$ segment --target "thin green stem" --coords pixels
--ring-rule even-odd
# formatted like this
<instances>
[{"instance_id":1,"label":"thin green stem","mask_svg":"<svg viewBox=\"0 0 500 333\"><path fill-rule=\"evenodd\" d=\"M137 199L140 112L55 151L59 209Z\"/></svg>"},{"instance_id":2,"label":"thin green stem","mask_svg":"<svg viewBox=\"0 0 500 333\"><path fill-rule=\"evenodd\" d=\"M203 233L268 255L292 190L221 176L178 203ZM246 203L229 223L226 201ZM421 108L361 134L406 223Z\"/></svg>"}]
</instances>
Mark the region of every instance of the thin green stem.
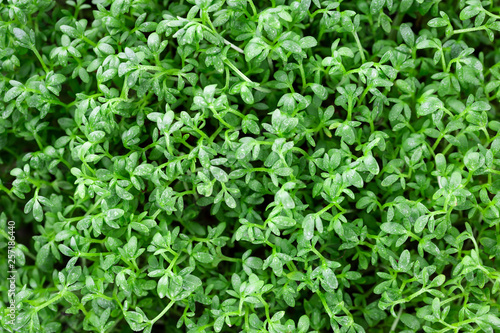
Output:
<instances>
[{"instance_id":1,"label":"thin green stem","mask_svg":"<svg viewBox=\"0 0 500 333\"><path fill-rule=\"evenodd\" d=\"M259 86L257 85L251 80L234 65L228 58L224 59L224 63L228 66L241 78L245 81L252 84L252 87L257 90L266 93L270 93L270 90L267 89Z\"/></svg>"},{"instance_id":2,"label":"thin green stem","mask_svg":"<svg viewBox=\"0 0 500 333\"><path fill-rule=\"evenodd\" d=\"M390 332L395 332L396 330L396 328L401 316L403 308L401 305L400 308L398 312L397 316L393 323L391 327Z\"/></svg>"},{"instance_id":3,"label":"thin green stem","mask_svg":"<svg viewBox=\"0 0 500 333\"><path fill-rule=\"evenodd\" d=\"M359 37L356 31L354 31L353 34L356 41L357 46L359 50L362 62L363 64L366 60L365 56L363 52L363 48L360 41Z\"/></svg>"},{"instance_id":4,"label":"thin green stem","mask_svg":"<svg viewBox=\"0 0 500 333\"><path fill-rule=\"evenodd\" d=\"M161 313L153 319L151 321L151 325L153 325L166 314L171 307L175 304L175 301L173 300L171 300L169 304L165 307Z\"/></svg>"},{"instance_id":5,"label":"thin green stem","mask_svg":"<svg viewBox=\"0 0 500 333\"><path fill-rule=\"evenodd\" d=\"M256 16L257 15L257 11L255 6L252 0L248 0L248 4L249 3L253 13L253 16Z\"/></svg>"},{"instance_id":6,"label":"thin green stem","mask_svg":"<svg viewBox=\"0 0 500 333\"><path fill-rule=\"evenodd\" d=\"M464 33L477 31L484 30L487 28L484 26L480 26L478 27L470 28L454 30L453 33L454 34L459 34Z\"/></svg>"},{"instance_id":7,"label":"thin green stem","mask_svg":"<svg viewBox=\"0 0 500 333\"><path fill-rule=\"evenodd\" d=\"M38 59L42 66L45 72L48 74L50 70L48 68L43 60L43 59L38 51L34 46L33 48L31 48L34 53Z\"/></svg>"},{"instance_id":8,"label":"thin green stem","mask_svg":"<svg viewBox=\"0 0 500 333\"><path fill-rule=\"evenodd\" d=\"M63 290L56 295L56 296L41 304L37 306L36 305L35 311L37 312L53 303L57 301L61 298L62 298Z\"/></svg>"},{"instance_id":9,"label":"thin green stem","mask_svg":"<svg viewBox=\"0 0 500 333\"><path fill-rule=\"evenodd\" d=\"M82 40L83 40L89 44L93 47L97 47L97 44L91 40L87 37L86 36L82 36Z\"/></svg>"}]
</instances>

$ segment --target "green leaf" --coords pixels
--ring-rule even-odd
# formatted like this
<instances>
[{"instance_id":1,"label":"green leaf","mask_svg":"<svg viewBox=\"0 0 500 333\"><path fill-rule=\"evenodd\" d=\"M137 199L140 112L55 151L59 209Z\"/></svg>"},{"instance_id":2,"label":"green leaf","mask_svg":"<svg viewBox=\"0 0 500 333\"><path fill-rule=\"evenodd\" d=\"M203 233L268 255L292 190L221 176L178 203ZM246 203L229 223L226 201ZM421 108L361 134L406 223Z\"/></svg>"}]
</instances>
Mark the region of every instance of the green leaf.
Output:
<instances>
[{"instance_id":1,"label":"green leaf","mask_svg":"<svg viewBox=\"0 0 500 333\"><path fill-rule=\"evenodd\" d=\"M350 145L354 144L356 138L354 130L349 124L341 124L337 129L335 133L335 135L341 137L343 141Z\"/></svg>"},{"instance_id":2,"label":"green leaf","mask_svg":"<svg viewBox=\"0 0 500 333\"><path fill-rule=\"evenodd\" d=\"M314 94L318 96L320 99L325 100L328 96L328 94L326 88L321 85L317 84L311 84L311 89L313 90Z\"/></svg>"},{"instance_id":3,"label":"green leaf","mask_svg":"<svg viewBox=\"0 0 500 333\"><path fill-rule=\"evenodd\" d=\"M415 37L414 33L411 28L408 24L402 24L399 30L403 39L408 46L413 47L415 44Z\"/></svg>"},{"instance_id":4,"label":"green leaf","mask_svg":"<svg viewBox=\"0 0 500 333\"><path fill-rule=\"evenodd\" d=\"M298 321L297 328L299 333L304 333L308 332L310 323L309 319L310 318L305 315L304 315L299 318L299 323Z\"/></svg>"},{"instance_id":5,"label":"green leaf","mask_svg":"<svg viewBox=\"0 0 500 333\"><path fill-rule=\"evenodd\" d=\"M194 254L194 258L198 261L204 263L210 263L213 261L213 257L211 254L203 252L198 252Z\"/></svg>"},{"instance_id":6,"label":"green leaf","mask_svg":"<svg viewBox=\"0 0 500 333\"><path fill-rule=\"evenodd\" d=\"M116 187L116 192L118 196L124 200L133 200L133 195L124 189L119 186Z\"/></svg>"},{"instance_id":7,"label":"green leaf","mask_svg":"<svg viewBox=\"0 0 500 333\"><path fill-rule=\"evenodd\" d=\"M62 32L66 34L70 37L74 38L78 38L78 34L76 29L70 26L66 25L61 25L60 28Z\"/></svg>"},{"instance_id":8,"label":"green leaf","mask_svg":"<svg viewBox=\"0 0 500 333\"><path fill-rule=\"evenodd\" d=\"M439 109L443 107L443 102L436 97L431 97L433 96L430 97L426 97L424 101L417 107L417 114L420 116L424 116L433 113Z\"/></svg>"},{"instance_id":9,"label":"green leaf","mask_svg":"<svg viewBox=\"0 0 500 333\"><path fill-rule=\"evenodd\" d=\"M71 268L68 272L66 280L66 283L68 286L73 284L78 281L82 273L82 268L78 266Z\"/></svg>"},{"instance_id":10,"label":"green leaf","mask_svg":"<svg viewBox=\"0 0 500 333\"><path fill-rule=\"evenodd\" d=\"M23 89L19 87L13 87L6 92L4 96L4 102L8 102L12 100L18 96L23 92Z\"/></svg>"},{"instance_id":11,"label":"green leaf","mask_svg":"<svg viewBox=\"0 0 500 333\"><path fill-rule=\"evenodd\" d=\"M477 170L483 166L485 161L484 157L480 154L476 152L472 152L470 151L465 155L464 162L465 166L467 167L469 171L473 172Z\"/></svg>"},{"instance_id":12,"label":"green leaf","mask_svg":"<svg viewBox=\"0 0 500 333\"><path fill-rule=\"evenodd\" d=\"M133 237L131 237L127 244L124 247L125 252L128 256L130 258L134 258L136 253L138 244L137 243L137 239L134 235Z\"/></svg>"},{"instance_id":13,"label":"green leaf","mask_svg":"<svg viewBox=\"0 0 500 333\"><path fill-rule=\"evenodd\" d=\"M426 24L431 27L443 27L448 25L449 23L448 21L442 18L435 18L431 20Z\"/></svg>"},{"instance_id":14,"label":"green leaf","mask_svg":"<svg viewBox=\"0 0 500 333\"><path fill-rule=\"evenodd\" d=\"M401 255L398 262L399 269L403 271L408 271L410 268L410 253L408 250L404 250L401 254Z\"/></svg>"},{"instance_id":15,"label":"green leaf","mask_svg":"<svg viewBox=\"0 0 500 333\"><path fill-rule=\"evenodd\" d=\"M16 27L12 30L17 42L18 42L24 47L29 48L33 46L32 41L29 35L23 30L19 28Z\"/></svg>"},{"instance_id":16,"label":"green leaf","mask_svg":"<svg viewBox=\"0 0 500 333\"><path fill-rule=\"evenodd\" d=\"M287 51L294 53L301 53L302 51L302 50L301 46L297 43L293 41L289 40L285 40L281 45Z\"/></svg>"},{"instance_id":17,"label":"green leaf","mask_svg":"<svg viewBox=\"0 0 500 333\"><path fill-rule=\"evenodd\" d=\"M246 104L254 104L254 98L250 89L245 85L244 84L241 88L240 93L243 100Z\"/></svg>"},{"instance_id":18,"label":"green leaf","mask_svg":"<svg viewBox=\"0 0 500 333\"><path fill-rule=\"evenodd\" d=\"M35 220L39 222L43 220L43 211L41 206L38 200L34 200L33 205L33 216L35 219Z\"/></svg>"},{"instance_id":19,"label":"green leaf","mask_svg":"<svg viewBox=\"0 0 500 333\"><path fill-rule=\"evenodd\" d=\"M219 167L212 166L211 165L210 170L215 179L220 182L224 183L228 182L229 179L227 173Z\"/></svg>"},{"instance_id":20,"label":"green leaf","mask_svg":"<svg viewBox=\"0 0 500 333\"><path fill-rule=\"evenodd\" d=\"M418 233L422 232L427 224L429 217L428 215L421 215L416 221L414 227L416 233Z\"/></svg>"},{"instance_id":21,"label":"green leaf","mask_svg":"<svg viewBox=\"0 0 500 333\"><path fill-rule=\"evenodd\" d=\"M295 208L295 204L294 201L288 192L281 190L276 194L276 199L282 204L285 209L291 209Z\"/></svg>"},{"instance_id":22,"label":"green leaf","mask_svg":"<svg viewBox=\"0 0 500 333\"><path fill-rule=\"evenodd\" d=\"M370 4L370 11L372 14L376 14L376 13L380 12L385 4L386 0L372 0Z\"/></svg>"},{"instance_id":23,"label":"green leaf","mask_svg":"<svg viewBox=\"0 0 500 333\"><path fill-rule=\"evenodd\" d=\"M98 47L99 51L103 52L103 53L108 55L113 54L115 53L114 49L110 44L104 43L99 43L97 49Z\"/></svg>"},{"instance_id":24,"label":"green leaf","mask_svg":"<svg viewBox=\"0 0 500 333\"><path fill-rule=\"evenodd\" d=\"M380 171L379 165L378 164L376 160L372 155L368 155L364 160L364 164L369 172L374 175L377 175Z\"/></svg>"},{"instance_id":25,"label":"green leaf","mask_svg":"<svg viewBox=\"0 0 500 333\"><path fill-rule=\"evenodd\" d=\"M303 232L305 239L310 240L314 235L314 231L315 221L316 217L312 214L310 214L306 216L302 223Z\"/></svg>"},{"instance_id":26,"label":"green leaf","mask_svg":"<svg viewBox=\"0 0 500 333\"><path fill-rule=\"evenodd\" d=\"M278 217L274 217L272 220L275 224L281 227L286 228L294 226L297 223L292 218L283 216L276 216Z\"/></svg>"},{"instance_id":27,"label":"green leaf","mask_svg":"<svg viewBox=\"0 0 500 333\"><path fill-rule=\"evenodd\" d=\"M399 178L399 176L393 174L388 176L381 182L381 185L386 187L389 186L390 186L396 182Z\"/></svg>"},{"instance_id":28,"label":"green leaf","mask_svg":"<svg viewBox=\"0 0 500 333\"><path fill-rule=\"evenodd\" d=\"M224 323L225 316L221 316L217 318L214 323L214 329L216 332L220 332L222 330Z\"/></svg>"},{"instance_id":29,"label":"green leaf","mask_svg":"<svg viewBox=\"0 0 500 333\"><path fill-rule=\"evenodd\" d=\"M344 174L344 177L348 185L354 186L358 188L362 188L364 183L362 178L361 176L356 170L352 169L351 169Z\"/></svg>"},{"instance_id":30,"label":"green leaf","mask_svg":"<svg viewBox=\"0 0 500 333\"><path fill-rule=\"evenodd\" d=\"M164 298L167 295L169 286L168 283L169 279L168 275L163 275L158 282L157 287L157 292L160 298Z\"/></svg>"},{"instance_id":31,"label":"green leaf","mask_svg":"<svg viewBox=\"0 0 500 333\"><path fill-rule=\"evenodd\" d=\"M224 199L226 204L229 208L236 208L237 205L235 200L230 194L226 192L224 195Z\"/></svg>"},{"instance_id":32,"label":"green leaf","mask_svg":"<svg viewBox=\"0 0 500 333\"><path fill-rule=\"evenodd\" d=\"M110 10L111 8L111 14L115 17L116 17L127 12L130 5L130 0L116 0L114 1L113 1Z\"/></svg>"},{"instance_id":33,"label":"green leaf","mask_svg":"<svg viewBox=\"0 0 500 333\"><path fill-rule=\"evenodd\" d=\"M152 173L154 169L153 165L145 163L138 166L134 169L134 174L138 176L150 176Z\"/></svg>"},{"instance_id":34,"label":"green leaf","mask_svg":"<svg viewBox=\"0 0 500 333\"><path fill-rule=\"evenodd\" d=\"M406 229L401 225L396 223L391 222L387 222L380 225L381 230L387 233L392 234L402 235L407 233Z\"/></svg>"},{"instance_id":35,"label":"green leaf","mask_svg":"<svg viewBox=\"0 0 500 333\"><path fill-rule=\"evenodd\" d=\"M481 9L481 7L480 5L476 5L474 6L466 6L460 13L460 18L461 20L465 20L470 19L470 18L475 16L480 13Z\"/></svg>"},{"instance_id":36,"label":"green leaf","mask_svg":"<svg viewBox=\"0 0 500 333\"><path fill-rule=\"evenodd\" d=\"M299 41L299 44L302 49L312 48L318 45L317 41L314 37L310 36L306 36Z\"/></svg>"},{"instance_id":37,"label":"green leaf","mask_svg":"<svg viewBox=\"0 0 500 333\"><path fill-rule=\"evenodd\" d=\"M113 209L111 209L107 211L106 215L107 219L111 220L115 220L118 219L124 215L124 210L117 208Z\"/></svg>"},{"instance_id":38,"label":"green leaf","mask_svg":"<svg viewBox=\"0 0 500 333\"><path fill-rule=\"evenodd\" d=\"M413 330L417 330L420 329L420 323L418 319L414 316L410 314L406 313L405 313L401 315L400 320L408 327Z\"/></svg>"},{"instance_id":39,"label":"green leaf","mask_svg":"<svg viewBox=\"0 0 500 333\"><path fill-rule=\"evenodd\" d=\"M260 44L250 42L245 48L244 52L245 54L245 59L247 62L250 61L256 57L264 51L265 47Z\"/></svg>"}]
</instances>

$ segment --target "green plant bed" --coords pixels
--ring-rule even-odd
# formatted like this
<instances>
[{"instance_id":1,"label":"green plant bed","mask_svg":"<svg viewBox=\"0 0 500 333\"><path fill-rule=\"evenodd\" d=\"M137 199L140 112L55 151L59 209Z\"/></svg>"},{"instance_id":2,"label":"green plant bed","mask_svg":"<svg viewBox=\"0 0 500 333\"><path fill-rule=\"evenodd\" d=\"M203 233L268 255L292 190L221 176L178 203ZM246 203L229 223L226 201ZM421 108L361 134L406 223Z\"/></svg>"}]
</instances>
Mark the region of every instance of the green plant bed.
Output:
<instances>
[{"instance_id":1,"label":"green plant bed","mask_svg":"<svg viewBox=\"0 0 500 333\"><path fill-rule=\"evenodd\" d=\"M499 1L381 0L364 1L276 0L94 0L90 1L4 0L0 2L0 327L2 332L247 332L251 333L362 332L500 332L500 116L500 5Z\"/></svg>"}]
</instances>

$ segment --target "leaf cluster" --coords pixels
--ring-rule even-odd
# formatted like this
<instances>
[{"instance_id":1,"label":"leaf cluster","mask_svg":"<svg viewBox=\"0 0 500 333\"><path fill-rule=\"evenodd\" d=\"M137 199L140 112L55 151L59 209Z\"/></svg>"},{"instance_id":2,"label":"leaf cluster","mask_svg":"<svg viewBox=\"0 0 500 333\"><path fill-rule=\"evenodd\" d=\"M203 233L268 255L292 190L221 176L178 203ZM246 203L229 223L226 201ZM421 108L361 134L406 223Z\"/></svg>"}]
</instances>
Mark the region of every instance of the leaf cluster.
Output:
<instances>
[{"instance_id":1,"label":"leaf cluster","mask_svg":"<svg viewBox=\"0 0 500 333\"><path fill-rule=\"evenodd\" d=\"M500 5L497 1L359 0L178 0L67 0L0 0L0 284L2 292L0 326L4 332L247 332L296 333L319 332L353 333L372 332L499 332L500 328L500 103ZM16 323L12 327L8 313L8 222L16 221Z\"/></svg>"}]
</instances>

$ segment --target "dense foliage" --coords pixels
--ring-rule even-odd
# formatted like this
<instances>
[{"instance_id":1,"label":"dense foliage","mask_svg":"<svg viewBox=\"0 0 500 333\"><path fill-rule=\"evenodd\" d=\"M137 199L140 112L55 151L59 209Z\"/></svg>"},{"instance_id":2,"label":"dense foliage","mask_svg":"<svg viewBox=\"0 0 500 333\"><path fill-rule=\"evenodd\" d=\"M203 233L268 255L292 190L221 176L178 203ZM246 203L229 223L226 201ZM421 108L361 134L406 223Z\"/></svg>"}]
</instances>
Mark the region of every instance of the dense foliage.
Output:
<instances>
[{"instance_id":1,"label":"dense foliage","mask_svg":"<svg viewBox=\"0 0 500 333\"><path fill-rule=\"evenodd\" d=\"M355 332L500 332L500 120L498 116L500 96L500 5L498 1L382 0L335 1L305 0L92 0L0 0L0 223L1 331L10 332L7 289L9 221L15 221L16 299L18 332Z\"/></svg>"}]
</instances>

